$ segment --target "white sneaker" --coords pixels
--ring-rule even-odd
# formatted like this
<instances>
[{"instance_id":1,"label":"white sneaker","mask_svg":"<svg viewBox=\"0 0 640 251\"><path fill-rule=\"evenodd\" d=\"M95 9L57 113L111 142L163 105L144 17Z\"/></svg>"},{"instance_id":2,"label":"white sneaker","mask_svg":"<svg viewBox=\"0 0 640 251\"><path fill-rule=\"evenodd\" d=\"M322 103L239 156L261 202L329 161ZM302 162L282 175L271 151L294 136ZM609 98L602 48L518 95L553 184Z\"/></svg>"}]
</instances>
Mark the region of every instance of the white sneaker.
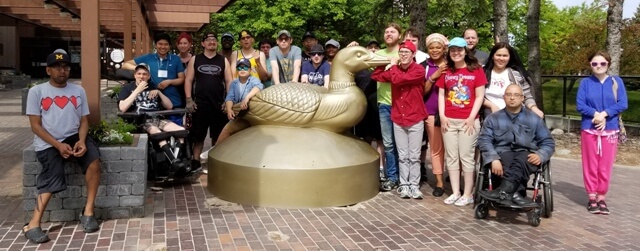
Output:
<instances>
[{"instance_id":1,"label":"white sneaker","mask_svg":"<svg viewBox=\"0 0 640 251\"><path fill-rule=\"evenodd\" d=\"M444 202L445 204L450 205L456 203L461 197L461 195L459 194L453 194L444 200Z\"/></svg>"},{"instance_id":2,"label":"white sneaker","mask_svg":"<svg viewBox=\"0 0 640 251\"><path fill-rule=\"evenodd\" d=\"M401 185L397 190L397 191L400 195L401 198L406 199L411 198L411 190L408 185Z\"/></svg>"},{"instance_id":3,"label":"white sneaker","mask_svg":"<svg viewBox=\"0 0 640 251\"><path fill-rule=\"evenodd\" d=\"M209 151L213 149L215 147L212 147L208 149L207 150L202 152L200 155L200 160L202 164L207 164Z\"/></svg>"},{"instance_id":4,"label":"white sneaker","mask_svg":"<svg viewBox=\"0 0 640 251\"><path fill-rule=\"evenodd\" d=\"M454 204L457 206L465 206L469 204L472 204L474 201L472 197L467 197L469 198L464 197L460 197Z\"/></svg>"},{"instance_id":5,"label":"white sneaker","mask_svg":"<svg viewBox=\"0 0 640 251\"><path fill-rule=\"evenodd\" d=\"M418 186L412 186L410 190L411 192L411 197L414 199L423 199L423 194L420 190Z\"/></svg>"}]
</instances>

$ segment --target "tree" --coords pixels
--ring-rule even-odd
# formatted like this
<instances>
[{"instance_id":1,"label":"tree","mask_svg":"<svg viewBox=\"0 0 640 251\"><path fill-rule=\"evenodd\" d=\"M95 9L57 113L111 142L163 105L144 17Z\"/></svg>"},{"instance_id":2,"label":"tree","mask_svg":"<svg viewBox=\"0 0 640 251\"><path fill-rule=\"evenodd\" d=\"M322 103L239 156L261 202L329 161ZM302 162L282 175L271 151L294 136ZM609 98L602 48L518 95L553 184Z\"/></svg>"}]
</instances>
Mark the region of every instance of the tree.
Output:
<instances>
[{"instance_id":1,"label":"tree","mask_svg":"<svg viewBox=\"0 0 640 251\"><path fill-rule=\"evenodd\" d=\"M508 25L507 21L508 15L508 0L494 0L494 5L493 9L494 19L493 17L494 25L494 37L495 41L504 42L509 43L508 36Z\"/></svg>"},{"instance_id":2,"label":"tree","mask_svg":"<svg viewBox=\"0 0 640 251\"><path fill-rule=\"evenodd\" d=\"M541 110L544 110L542 92L542 80L541 76L542 74L540 66L540 39L539 34L540 12L540 7L541 3L540 0L530 0L527 15L527 31L528 53L528 70L533 81L531 91L537 104Z\"/></svg>"},{"instance_id":3,"label":"tree","mask_svg":"<svg viewBox=\"0 0 640 251\"><path fill-rule=\"evenodd\" d=\"M415 27L417 35L422 38L426 39L425 31L427 23L426 21L428 4L428 0L409 0L408 3L410 26ZM425 51L425 43L420 43L418 46L419 49Z\"/></svg>"},{"instance_id":4,"label":"tree","mask_svg":"<svg viewBox=\"0 0 640 251\"><path fill-rule=\"evenodd\" d=\"M620 60L622 52L621 49L621 44L622 36L621 32L622 22L622 16L623 4L624 0L608 0L607 23L607 33L606 46L607 50L611 57L611 63L609 69L609 73L615 75L619 75L620 69Z\"/></svg>"}]
</instances>

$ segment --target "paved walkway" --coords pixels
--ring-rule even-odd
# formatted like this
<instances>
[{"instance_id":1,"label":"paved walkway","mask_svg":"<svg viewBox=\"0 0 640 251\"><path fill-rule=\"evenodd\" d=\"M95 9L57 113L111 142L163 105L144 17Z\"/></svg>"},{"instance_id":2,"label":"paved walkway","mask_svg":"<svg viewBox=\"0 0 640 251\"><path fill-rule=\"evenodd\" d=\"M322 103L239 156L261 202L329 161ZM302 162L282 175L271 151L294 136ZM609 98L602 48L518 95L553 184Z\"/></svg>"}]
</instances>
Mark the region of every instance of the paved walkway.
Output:
<instances>
[{"instance_id":1,"label":"paved walkway","mask_svg":"<svg viewBox=\"0 0 640 251\"><path fill-rule=\"evenodd\" d=\"M640 199L640 168L615 167L608 203L613 214L606 216L589 214L586 210L580 163L572 160L552 159L552 165L555 205L555 211L552 218L543 220L538 228L528 225L525 213L491 210L488 220L475 220L471 207L445 206L440 198L431 197L432 185L421 188L428 196L422 201L400 199L395 193L381 193L373 199L348 208L282 209L236 205L216 200L206 189L206 177L202 176L199 184L185 184L166 187L160 192L149 191L147 216L143 218L102 221L100 232L85 235L77 222L45 223L42 228L48 229L51 242L37 246L29 243L20 231L23 224L21 197L22 165L22 148L31 143L32 136L26 116L20 116L20 91L0 92L0 214L0 250L601 250L640 250L640 211L637 204Z\"/></svg>"}]
</instances>

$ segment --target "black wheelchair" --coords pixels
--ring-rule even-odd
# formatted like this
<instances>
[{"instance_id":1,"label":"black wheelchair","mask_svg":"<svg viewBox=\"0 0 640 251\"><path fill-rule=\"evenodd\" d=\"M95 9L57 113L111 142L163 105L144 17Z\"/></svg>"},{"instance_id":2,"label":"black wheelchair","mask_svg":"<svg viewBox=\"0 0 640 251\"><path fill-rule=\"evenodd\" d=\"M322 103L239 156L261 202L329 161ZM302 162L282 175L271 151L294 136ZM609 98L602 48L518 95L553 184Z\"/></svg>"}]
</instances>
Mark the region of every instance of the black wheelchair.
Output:
<instances>
[{"instance_id":1,"label":"black wheelchair","mask_svg":"<svg viewBox=\"0 0 640 251\"><path fill-rule=\"evenodd\" d=\"M500 201L494 201L487 199L480 195L480 191L485 190L492 191L494 187L491 170L491 163L482 167L479 160L476 169L476 179L474 197L474 216L478 219L485 219L488 215L490 205L495 208L504 208L516 211L523 211L529 213L529 223L533 226L538 227L541 221L541 216L548 218L552 217L553 207L553 194L550 170L550 161L541 164L533 174L534 178L530 186L527 187L526 191L533 191L531 198L535 203L536 206L528 207L523 207L512 203L510 198L506 198L506 195L501 195Z\"/></svg>"},{"instance_id":2,"label":"black wheelchair","mask_svg":"<svg viewBox=\"0 0 640 251\"><path fill-rule=\"evenodd\" d=\"M147 161L148 165L148 180L161 183L184 179L193 182L198 179L200 168L192 164L192 151L188 136L188 130L179 130L177 131L169 131L152 134L148 134L148 157ZM141 112L134 112L118 113L118 116L131 123L137 125L139 133L147 133L144 129L144 125L149 121L159 121L171 115L185 115L186 109L174 109L172 110L153 111ZM166 155L165 151L159 147L159 141L166 140L168 145L175 160L171 162ZM179 144L179 139L183 139L183 144Z\"/></svg>"}]
</instances>

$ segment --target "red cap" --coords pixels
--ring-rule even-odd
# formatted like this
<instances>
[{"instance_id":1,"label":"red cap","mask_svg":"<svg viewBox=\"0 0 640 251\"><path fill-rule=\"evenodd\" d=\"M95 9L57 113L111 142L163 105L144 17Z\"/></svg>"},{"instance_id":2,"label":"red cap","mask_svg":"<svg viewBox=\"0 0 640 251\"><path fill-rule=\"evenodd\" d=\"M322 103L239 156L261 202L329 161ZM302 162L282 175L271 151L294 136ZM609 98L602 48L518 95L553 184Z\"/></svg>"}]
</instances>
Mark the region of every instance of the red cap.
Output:
<instances>
[{"instance_id":1,"label":"red cap","mask_svg":"<svg viewBox=\"0 0 640 251\"><path fill-rule=\"evenodd\" d=\"M403 49L404 48L408 49L413 53L417 52L416 51L416 46L410 41L404 41L400 43L400 45L399 49Z\"/></svg>"}]
</instances>

